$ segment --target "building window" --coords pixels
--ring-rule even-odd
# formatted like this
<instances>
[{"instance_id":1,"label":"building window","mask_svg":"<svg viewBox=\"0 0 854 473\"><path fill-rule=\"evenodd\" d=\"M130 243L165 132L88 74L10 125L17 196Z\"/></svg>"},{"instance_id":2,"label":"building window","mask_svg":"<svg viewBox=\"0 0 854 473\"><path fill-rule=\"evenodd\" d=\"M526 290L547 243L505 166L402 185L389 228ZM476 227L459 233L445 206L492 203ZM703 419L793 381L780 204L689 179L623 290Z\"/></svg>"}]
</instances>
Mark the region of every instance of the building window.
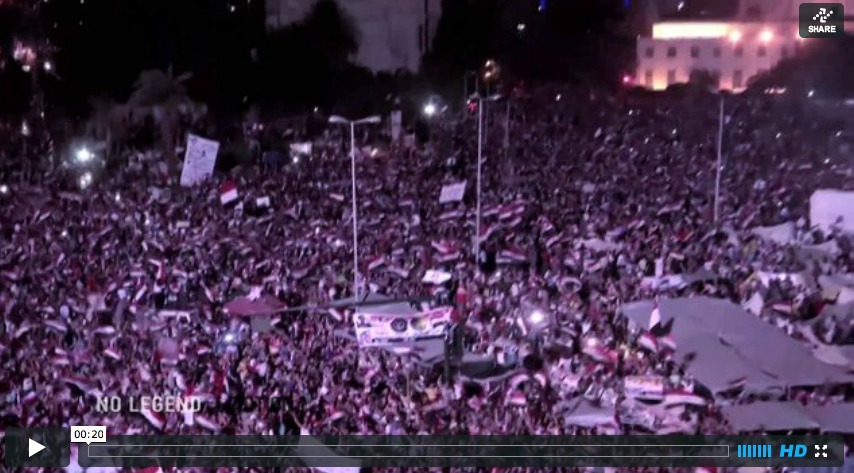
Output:
<instances>
[{"instance_id":1,"label":"building window","mask_svg":"<svg viewBox=\"0 0 854 473\"><path fill-rule=\"evenodd\" d=\"M733 73L733 80L732 82L733 88L741 88L743 85L743 75L741 70L735 70Z\"/></svg>"},{"instance_id":2,"label":"building window","mask_svg":"<svg viewBox=\"0 0 854 473\"><path fill-rule=\"evenodd\" d=\"M765 46L759 46L757 53L758 57L765 57L767 53L767 50Z\"/></svg>"},{"instance_id":3,"label":"building window","mask_svg":"<svg viewBox=\"0 0 854 473\"><path fill-rule=\"evenodd\" d=\"M644 76L644 82L646 86L651 87L652 87L653 83L653 70L646 70Z\"/></svg>"},{"instance_id":4,"label":"building window","mask_svg":"<svg viewBox=\"0 0 854 473\"><path fill-rule=\"evenodd\" d=\"M668 57L672 58L677 56L677 51L676 47L672 46L668 48L667 55Z\"/></svg>"},{"instance_id":5,"label":"building window","mask_svg":"<svg viewBox=\"0 0 854 473\"><path fill-rule=\"evenodd\" d=\"M719 47L714 47L713 50L713 57L717 58L721 57L721 48Z\"/></svg>"},{"instance_id":6,"label":"building window","mask_svg":"<svg viewBox=\"0 0 854 473\"><path fill-rule=\"evenodd\" d=\"M743 53L744 53L743 47L739 46L737 46L734 51L735 57L743 57Z\"/></svg>"},{"instance_id":7,"label":"building window","mask_svg":"<svg viewBox=\"0 0 854 473\"><path fill-rule=\"evenodd\" d=\"M691 57L694 58L698 58L700 54L700 48L697 46L692 46L690 50Z\"/></svg>"},{"instance_id":8,"label":"building window","mask_svg":"<svg viewBox=\"0 0 854 473\"><path fill-rule=\"evenodd\" d=\"M782 58L786 58L789 56L789 52L788 47L784 45L784 46L781 47L781 56Z\"/></svg>"},{"instance_id":9,"label":"building window","mask_svg":"<svg viewBox=\"0 0 854 473\"><path fill-rule=\"evenodd\" d=\"M645 56L648 58L653 58L654 56L654 52L655 48L653 47L647 47L645 52Z\"/></svg>"},{"instance_id":10,"label":"building window","mask_svg":"<svg viewBox=\"0 0 854 473\"><path fill-rule=\"evenodd\" d=\"M674 70L668 70L667 75L667 81L668 85L675 84L676 82L676 71Z\"/></svg>"}]
</instances>

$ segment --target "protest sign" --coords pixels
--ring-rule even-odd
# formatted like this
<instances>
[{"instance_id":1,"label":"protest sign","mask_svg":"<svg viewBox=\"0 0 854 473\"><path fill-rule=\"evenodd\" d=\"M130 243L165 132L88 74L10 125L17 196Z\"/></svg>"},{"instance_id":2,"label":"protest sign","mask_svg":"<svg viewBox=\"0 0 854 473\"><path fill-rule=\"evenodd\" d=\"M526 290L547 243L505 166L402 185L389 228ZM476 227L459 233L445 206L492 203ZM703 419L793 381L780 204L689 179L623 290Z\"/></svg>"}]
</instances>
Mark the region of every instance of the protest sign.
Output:
<instances>
[{"instance_id":1,"label":"protest sign","mask_svg":"<svg viewBox=\"0 0 854 473\"><path fill-rule=\"evenodd\" d=\"M357 339L361 346L380 346L428 338L443 336L451 320L452 308L439 308L412 315L382 314L358 313L354 319Z\"/></svg>"},{"instance_id":2,"label":"protest sign","mask_svg":"<svg viewBox=\"0 0 854 473\"><path fill-rule=\"evenodd\" d=\"M440 196L439 202L444 204L445 203L458 202L462 200L465 192L466 185L466 181L462 182L443 186Z\"/></svg>"},{"instance_id":3,"label":"protest sign","mask_svg":"<svg viewBox=\"0 0 854 473\"><path fill-rule=\"evenodd\" d=\"M206 179L212 175L215 167L218 151L220 146L219 142L207 139L195 135L189 134L187 141L187 149L180 182L182 186L192 186Z\"/></svg>"}]
</instances>

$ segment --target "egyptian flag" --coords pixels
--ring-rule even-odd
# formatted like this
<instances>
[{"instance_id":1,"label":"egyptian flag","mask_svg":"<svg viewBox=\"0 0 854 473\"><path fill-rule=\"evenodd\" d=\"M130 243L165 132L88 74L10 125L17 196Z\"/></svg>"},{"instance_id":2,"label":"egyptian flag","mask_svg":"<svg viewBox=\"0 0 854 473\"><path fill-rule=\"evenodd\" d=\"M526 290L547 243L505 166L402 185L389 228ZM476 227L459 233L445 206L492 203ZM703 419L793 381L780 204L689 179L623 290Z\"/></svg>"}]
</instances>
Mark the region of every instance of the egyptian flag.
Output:
<instances>
[{"instance_id":1,"label":"egyptian flag","mask_svg":"<svg viewBox=\"0 0 854 473\"><path fill-rule=\"evenodd\" d=\"M139 412L151 425L157 429L162 431L165 426L166 422L166 415L160 412L157 412L150 409L141 409Z\"/></svg>"},{"instance_id":2,"label":"egyptian flag","mask_svg":"<svg viewBox=\"0 0 854 473\"><path fill-rule=\"evenodd\" d=\"M226 205L238 199L239 195L237 184L234 180L227 180L220 188L220 200L222 205Z\"/></svg>"},{"instance_id":3,"label":"egyptian flag","mask_svg":"<svg viewBox=\"0 0 854 473\"><path fill-rule=\"evenodd\" d=\"M700 395L692 391L682 389L666 392L662 404L665 406L690 405L704 407L707 405L706 399Z\"/></svg>"},{"instance_id":4,"label":"egyptian flag","mask_svg":"<svg viewBox=\"0 0 854 473\"><path fill-rule=\"evenodd\" d=\"M527 405L527 396L522 392L513 390L508 396L507 395L506 404L511 406L522 407Z\"/></svg>"},{"instance_id":5,"label":"egyptian flag","mask_svg":"<svg viewBox=\"0 0 854 473\"><path fill-rule=\"evenodd\" d=\"M196 415L194 420L196 424L209 431L214 432L220 432L221 428L218 424L208 417L201 415Z\"/></svg>"},{"instance_id":6,"label":"egyptian flag","mask_svg":"<svg viewBox=\"0 0 854 473\"><path fill-rule=\"evenodd\" d=\"M97 385L83 378L79 377L72 376L62 377L61 379L64 383L69 384L74 386L78 389L86 394L94 393L97 389Z\"/></svg>"},{"instance_id":7,"label":"egyptian flag","mask_svg":"<svg viewBox=\"0 0 854 473\"><path fill-rule=\"evenodd\" d=\"M659 346L658 339L653 335L649 332L643 332L638 339L638 345L647 350L653 353L657 353L659 350Z\"/></svg>"},{"instance_id":8,"label":"egyptian flag","mask_svg":"<svg viewBox=\"0 0 854 473\"><path fill-rule=\"evenodd\" d=\"M373 258L369 261L368 266L368 271L372 271L386 264L386 260L385 256L379 256L374 258Z\"/></svg>"},{"instance_id":9,"label":"egyptian flag","mask_svg":"<svg viewBox=\"0 0 854 473\"><path fill-rule=\"evenodd\" d=\"M520 249L515 247L513 248L509 248L501 251L498 256L497 261L498 264L511 264L528 263L528 257L526 253Z\"/></svg>"},{"instance_id":10,"label":"egyptian flag","mask_svg":"<svg viewBox=\"0 0 854 473\"><path fill-rule=\"evenodd\" d=\"M650 319L649 330L651 334L660 339L661 338L669 335L672 330L673 324L675 319L673 318L662 324L661 320L662 318L658 300L654 301L654 307Z\"/></svg>"}]
</instances>

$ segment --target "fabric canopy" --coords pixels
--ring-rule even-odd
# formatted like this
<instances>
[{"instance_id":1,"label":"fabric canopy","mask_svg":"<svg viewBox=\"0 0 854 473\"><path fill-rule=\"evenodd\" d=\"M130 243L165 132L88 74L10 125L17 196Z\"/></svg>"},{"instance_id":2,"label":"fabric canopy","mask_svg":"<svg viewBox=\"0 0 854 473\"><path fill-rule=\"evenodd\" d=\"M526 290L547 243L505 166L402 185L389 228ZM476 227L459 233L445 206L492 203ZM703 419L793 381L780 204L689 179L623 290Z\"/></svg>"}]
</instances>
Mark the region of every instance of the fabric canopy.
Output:
<instances>
[{"instance_id":1,"label":"fabric canopy","mask_svg":"<svg viewBox=\"0 0 854 473\"><path fill-rule=\"evenodd\" d=\"M706 297L661 300L660 305L661 320L663 324L675 318L672 334L676 344L676 355L682 359L689 358L688 373L715 393L742 386L750 392L778 392L792 386L820 386L826 384L840 384L854 381L854 377L841 367L827 364L815 358L809 350L777 328L746 312L740 307L728 301ZM638 327L648 327L653 307L652 300L623 305L619 312Z\"/></svg>"},{"instance_id":2,"label":"fabric canopy","mask_svg":"<svg viewBox=\"0 0 854 473\"><path fill-rule=\"evenodd\" d=\"M732 427L739 433L758 431L767 432L776 432L798 430L818 430L820 426L809 414L807 410L800 404L795 402L756 402L748 404L727 406L723 408L724 416Z\"/></svg>"}]
</instances>

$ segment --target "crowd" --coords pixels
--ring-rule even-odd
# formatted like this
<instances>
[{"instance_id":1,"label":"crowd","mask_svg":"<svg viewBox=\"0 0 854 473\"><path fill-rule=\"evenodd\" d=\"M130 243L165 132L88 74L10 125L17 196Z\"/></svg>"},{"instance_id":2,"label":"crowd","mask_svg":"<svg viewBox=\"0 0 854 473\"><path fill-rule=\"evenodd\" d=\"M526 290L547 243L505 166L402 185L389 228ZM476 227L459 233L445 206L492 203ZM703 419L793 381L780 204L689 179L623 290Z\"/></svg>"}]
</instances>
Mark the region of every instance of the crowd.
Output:
<instances>
[{"instance_id":1,"label":"crowd","mask_svg":"<svg viewBox=\"0 0 854 473\"><path fill-rule=\"evenodd\" d=\"M331 132L314 146L311 158L276 169L246 166L191 188L177 186L178 172L159 165L150 154L135 154L84 189L60 167L25 173L4 165L0 175L0 406L3 426L106 425L111 434L503 434L544 435L639 432L732 433L713 398L648 421L628 422L632 406L622 387L627 375L661 375L671 389L693 390L694 382L668 349L650 353L616 310L626 302L678 295L706 294L742 303L752 294L751 277L757 270L787 274L807 269L793 250L752 236L750 228L796 220L815 244L830 238L807 229L809 194L819 187L845 188L851 167L830 154L829 139L816 144L815 135L830 137L838 130L762 98L731 98L728 106L719 223L714 222L717 98L698 98L690 105L662 98L641 103L546 88L513 97L508 121L504 105L491 110L484 151L482 253L474 254L477 120L444 118L431 133L451 143L452 155L439 155L429 143L423 150L395 147L381 157L361 156L358 162L360 285L363 291L401 298L447 292L457 308L466 351L526 360L512 380L478 386L379 349L363 349L343 333L352 329L352 311L308 311L275 316L270 330L224 311L225 303L245 295L276 297L290 306L323 305L353 295L349 143ZM156 395L199 396L205 399L201 413L104 413L95 409L98 396L130 398ZM617 412L612 423L580 425L567 422L567 406L580 399L592 406L609 406ZM691 274L703 270L716 274L716 280L673 289L643 282L657 274ZM517 322L531 306L547 310L554 324L534 343ZM854 272L847 239L835 235L841 253L810 269L822 275ZM469 183L461 203L439 204L442 186L462 181ZM846 393L818 391L786 394L806 402L838 402ZM438 287L421 281L429 268L451 272L452 282ZM226 179L237 184L239 199L224 206L220 201L220 187ZM773 298L816 297L776 288Z\"/></svg>"}]
</instances>

